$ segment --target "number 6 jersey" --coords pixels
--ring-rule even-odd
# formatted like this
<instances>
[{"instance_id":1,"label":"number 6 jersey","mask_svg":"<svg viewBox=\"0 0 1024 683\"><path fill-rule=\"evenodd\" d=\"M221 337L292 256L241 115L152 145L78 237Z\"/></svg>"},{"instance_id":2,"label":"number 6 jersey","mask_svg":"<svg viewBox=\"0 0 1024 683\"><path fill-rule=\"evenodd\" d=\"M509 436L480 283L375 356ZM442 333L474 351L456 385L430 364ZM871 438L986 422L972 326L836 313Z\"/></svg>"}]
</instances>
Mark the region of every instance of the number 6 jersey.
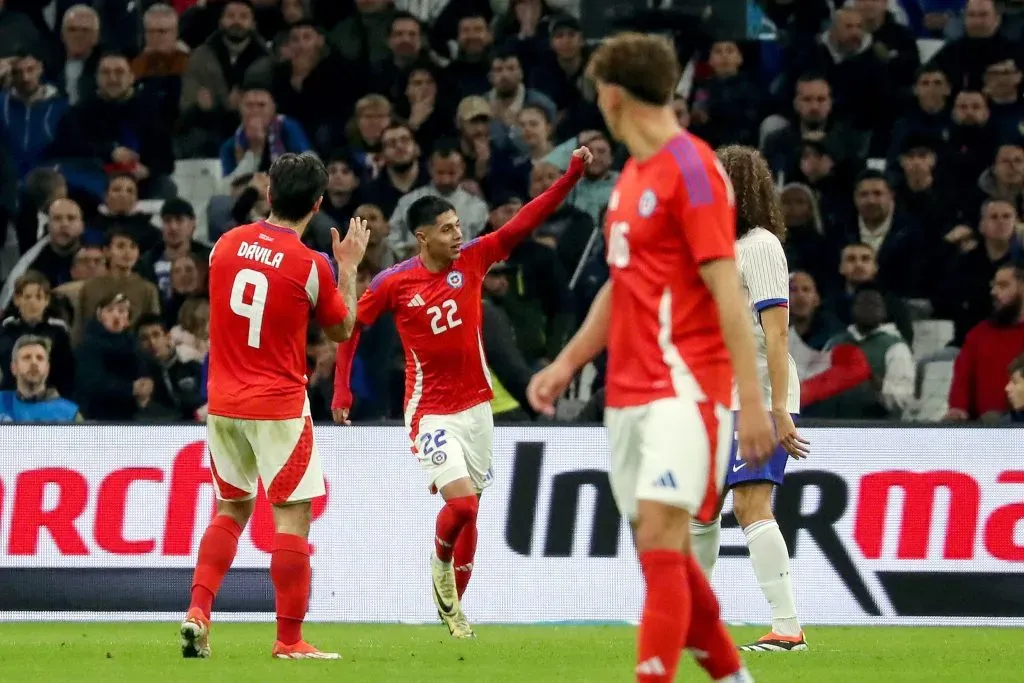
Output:
<instances>
[{"instance_id":1,"label":"number 6 jersey","mask_svg":"<svg viewBox=\"0 0 1024 683\"><path fill-rule=\"evenodd\" d=\"M608 351L607 406L615 408L643 405L672 395L729 406L732 372L714 299L699 274L700 265L719 259L734 259L735 217L731 185L714 152L700 140L683 131L655 154L642 162L628 160L610 197L605 228L612 293Z\"/></svg>"},{"instance_id":2,"label":"number 6 jersey","mask_svg":"<svg viewBox=\"0 0 1024 683\"><path fill-rule=\"evenodd\" d=\"M211 254L209 277L210 307L209 335L210 339L208 386L209 414L240 419L276 420L302 417L306 397L307 369L306 344L308 324L313 317L322 328L341 324L348 312L337 288L337 278L331 261L324 255L305 246L294 231L260 221L232 229L217 241Z\"/></svg>"}]
</instances>

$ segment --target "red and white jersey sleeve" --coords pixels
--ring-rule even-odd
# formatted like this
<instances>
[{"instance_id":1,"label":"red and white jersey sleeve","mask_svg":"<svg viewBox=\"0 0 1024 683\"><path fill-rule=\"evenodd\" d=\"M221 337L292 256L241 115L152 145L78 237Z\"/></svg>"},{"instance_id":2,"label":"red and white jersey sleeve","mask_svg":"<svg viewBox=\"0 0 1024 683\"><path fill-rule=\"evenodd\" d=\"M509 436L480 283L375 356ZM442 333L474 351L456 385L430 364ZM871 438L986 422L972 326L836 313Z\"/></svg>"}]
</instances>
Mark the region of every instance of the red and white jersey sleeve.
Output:
<instances>
[{"instance_id":1,"label":"red and white jersey sleeve","mask_svg":"<svg viewBox=\"0 0 1024 683\"><path fill-rule=\"evenodd\" d=\"M613 407L640 405L673 395L700 401L711 400L725 405L729 403L732 373L715 302L700 275L701 265L722 258L734 259L735 216L732 186L713 152L703 141L683 132L647 161L628 161L611 196L606 217L605 233L612 286L612 314L608 345L607 405Z\"/></svg>"},{"instance_id":2,"label":"red and white jersey sleeve","mask_svg":"<svg viewBox=\"0 0 1024 683\"><path fill-rule=\"evenodd\" d=\"M325 257L302 244L295 232L262 221L230 230L216 244L210 257L210 344L208 390L210 414L245 419L290 419L302 416L307 382L306 337L310 319L314 318L324 327L340 324L346 314L345 305L337 289L333 270Z\"/></svg>"}]
</instances>

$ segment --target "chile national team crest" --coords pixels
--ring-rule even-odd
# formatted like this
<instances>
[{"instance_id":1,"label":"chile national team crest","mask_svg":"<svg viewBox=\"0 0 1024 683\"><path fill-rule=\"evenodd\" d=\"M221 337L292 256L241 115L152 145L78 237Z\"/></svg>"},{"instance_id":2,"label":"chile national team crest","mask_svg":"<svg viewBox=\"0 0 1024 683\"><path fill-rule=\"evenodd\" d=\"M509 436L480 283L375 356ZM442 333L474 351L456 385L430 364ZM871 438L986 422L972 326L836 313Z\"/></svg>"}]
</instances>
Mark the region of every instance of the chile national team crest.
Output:
<instances>
[{"instance_id":1,"label":"chile national team crest","mask_svg":"<svg viewBox=\"0 0 1024 683\"><path fill-rule=\"evenodd\" d=\"M452 270L447 276L447 284L451 287L457 289L462 287L464 279L461 272L456 270Z\"/></svg>"},{"instance_id":2,"label":"chile national team crest","mask_svg":"<svg viewBox=\"0 0 1024 683\"><path fill-rule=\"evenodd\" d=\"M641 195L638 206L638 212L641 217L646 218L650 217L653 213L657 204L657 200L655 194L652 189L647 189Z\"/></svg>"}]
</instances>

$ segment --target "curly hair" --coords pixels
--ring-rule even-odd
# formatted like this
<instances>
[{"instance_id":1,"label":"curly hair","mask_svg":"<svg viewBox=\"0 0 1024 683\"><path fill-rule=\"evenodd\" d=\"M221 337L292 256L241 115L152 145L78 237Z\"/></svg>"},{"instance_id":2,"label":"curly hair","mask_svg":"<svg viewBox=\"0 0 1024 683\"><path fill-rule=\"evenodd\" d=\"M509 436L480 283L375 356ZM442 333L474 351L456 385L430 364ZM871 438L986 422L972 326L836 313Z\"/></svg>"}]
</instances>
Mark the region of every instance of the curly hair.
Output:
<instances>
[{"instance_id":1,"label":"curly hair","mask_svg":"<svg viewBox=\"0 0 1024 683\"><path fill-rule=\"evenodd\" d=\"M738 145L729 145L717 149L717 155L733 185L736 201L737 227L737 237L741 237L754 227L761 227L771 232L781 241L785 240L786 228L774 179L766 161L758 150L750 147Z\"/></svg>"}]
</instances>

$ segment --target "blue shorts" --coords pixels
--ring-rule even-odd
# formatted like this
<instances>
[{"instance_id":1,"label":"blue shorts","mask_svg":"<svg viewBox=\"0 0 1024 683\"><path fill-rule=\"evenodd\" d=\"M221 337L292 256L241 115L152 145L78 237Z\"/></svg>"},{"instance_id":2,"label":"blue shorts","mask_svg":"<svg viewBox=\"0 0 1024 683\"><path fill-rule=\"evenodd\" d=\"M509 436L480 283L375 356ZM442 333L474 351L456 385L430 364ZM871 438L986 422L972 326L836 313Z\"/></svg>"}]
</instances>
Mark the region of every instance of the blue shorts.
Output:
<instances>
[{"instance_id":1,"label":"blue shorts","mask_svg":"<svg viewBox=\"0 0 1024 683\"><path fill-rule=\"evenodd\" d=\"M763 466L755 468L745 462L738 452L738 444L734 437L732 445L729 467L726 472L725 488L729 489L741 483L767 481L780 486L783 482L785 469L790 456L780 444L775 452Z\"/></svg>"}]
</instances>

